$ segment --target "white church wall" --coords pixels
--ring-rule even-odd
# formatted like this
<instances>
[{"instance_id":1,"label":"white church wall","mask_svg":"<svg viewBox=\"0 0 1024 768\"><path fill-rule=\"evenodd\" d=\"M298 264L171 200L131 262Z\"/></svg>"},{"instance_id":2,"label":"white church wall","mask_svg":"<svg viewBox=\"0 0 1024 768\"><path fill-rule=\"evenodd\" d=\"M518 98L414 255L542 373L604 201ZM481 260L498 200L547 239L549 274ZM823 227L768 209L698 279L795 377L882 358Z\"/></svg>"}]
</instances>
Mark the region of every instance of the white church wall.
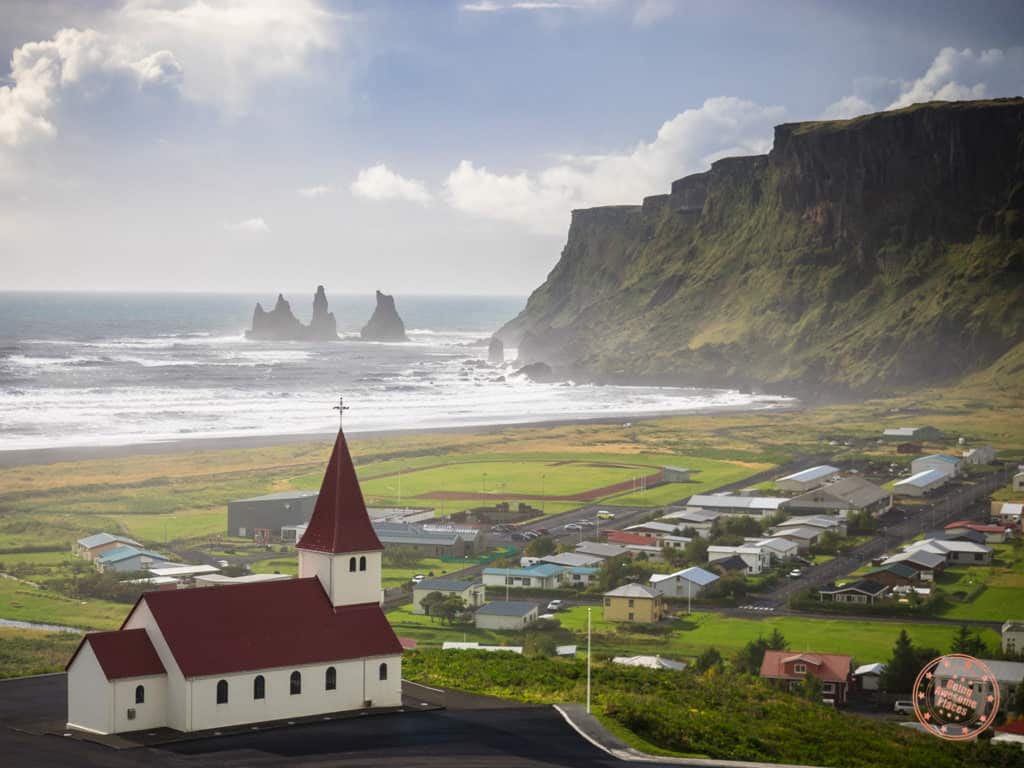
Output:
<instances>
[{"instance_id":1,"label":"white church wall","mask_svg":"<svg viewBox=\"0 0 1024 768\"><path fill-rule=\"evenodd\" d=\"M254 722L267 721L361 708L366 698L364 687L364 661L356 660L274 669L192 679L192 714L191 731ZM258 674L263 674L265 682L265 699L254 699L254 680ZM326 669L331 666L335 667L337 675L337 686L335 690L325 690ZM300 671L302 684L300 694L290 694L290 679L293 671ZM217 704L217 685L222 679L228 683L228 702Z\"/></svg>"},{"instance_id":2,"label":"white church wall","mask_svg":"<svg viewBox=\"0 0 1024 768\"><path fill-rule=\"evenodd\" d=\"M129 617L123 629L145 629L166 671L165 686L165 723L168 727L180 730L187 730L189 718L189 690L186 681L144 598Z\"/></svg>"},{"instance_id":3,"label":"white church wall","mask_svg":"<svg viewBox=\"0 0 1024 768\"><path fill-rule=\"evenodd\" d=\"M365 663L364 675L365 695L366 700L371 701L373 707L396 707L401 705L401 655L381 657L367 659ZM382 664L386 664L387 672L386 680L380 680L380 668Z\"/></svg>"},{"instance_id":4,"label":"white church wall","mask_svg":"<svg viewBox=\"0 0 1024 768\"><path fill-rule=\"evenodd\" d=\"M159 727L166 725L166 710L167 688L165 675L118 679L113 684L114 707L113 705L114 729L115 733ZM136 688L141 685L144 691L144 702L136 702ZM128 719L128 709L134 710L135 715L134 719Z\"/></svg>"},{"instance_id":5,"label":"white church wall","mask_svg":"<svg viewBox=\"0 0 1024 768\"><path fill-rule=\"evenodd\" d=\"M113 685L108 681L88 641L83 646L68 670L68 725L99 733L113 733Z\"/></svg>"},{"instance_id":6,"label":"white church wall","mask_svg":"<svg viewBox=\"0 0 1024 768\"><path fill-rule=\"evenodd\" d=\"M380 603L382 598L381 583L381 573L382 561L381 552L348 553L336 555L303 550L299 549L299 577L318 576L331 597L333 606L352 605L364 603ZM359 571L360 559L366 557L366 570ZM351 571L351 564L354 559L356 571Z\"/></svg>"}]
</instances>

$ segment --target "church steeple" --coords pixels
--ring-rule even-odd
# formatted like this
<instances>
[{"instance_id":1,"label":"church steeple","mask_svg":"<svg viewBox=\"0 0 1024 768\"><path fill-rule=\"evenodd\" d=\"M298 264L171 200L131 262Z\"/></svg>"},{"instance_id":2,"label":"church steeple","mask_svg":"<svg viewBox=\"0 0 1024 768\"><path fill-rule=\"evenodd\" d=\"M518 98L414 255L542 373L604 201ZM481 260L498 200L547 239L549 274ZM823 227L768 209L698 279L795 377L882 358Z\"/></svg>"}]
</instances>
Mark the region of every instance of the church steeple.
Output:
<instances>
[{"instance_id":1,"label":"church steeple","mask_svg":"<svg viewBox=\"0 0 1024 768\"><path fill-rule=\"evenodd\" d=\"M383 547L372 526L359 485L343 431L339 430L312 517L304 534L297 544L300 578L318 577L336 607L374 602L379 603L381 599L381 572Z\"/></svg>"}]
</instances>

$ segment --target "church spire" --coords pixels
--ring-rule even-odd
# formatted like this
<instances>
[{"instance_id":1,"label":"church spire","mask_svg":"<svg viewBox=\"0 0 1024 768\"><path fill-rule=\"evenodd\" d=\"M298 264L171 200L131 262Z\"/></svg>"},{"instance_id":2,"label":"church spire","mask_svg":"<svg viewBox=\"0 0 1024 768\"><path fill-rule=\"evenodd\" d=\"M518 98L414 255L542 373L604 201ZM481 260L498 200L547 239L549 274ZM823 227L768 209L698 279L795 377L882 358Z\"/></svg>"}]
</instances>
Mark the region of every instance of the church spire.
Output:
<instances>
[{"instance_id":1,"label":"church spire","mask_svg":"<svg viewBox=\"0 0 1024 768\"><path fill-rule=\"evenodd\" d=\"M384 550L370 521L343 431L340 429L327 467L313 514L306 531L296 548L334 554Z\"/></svg>"}]
</instances>

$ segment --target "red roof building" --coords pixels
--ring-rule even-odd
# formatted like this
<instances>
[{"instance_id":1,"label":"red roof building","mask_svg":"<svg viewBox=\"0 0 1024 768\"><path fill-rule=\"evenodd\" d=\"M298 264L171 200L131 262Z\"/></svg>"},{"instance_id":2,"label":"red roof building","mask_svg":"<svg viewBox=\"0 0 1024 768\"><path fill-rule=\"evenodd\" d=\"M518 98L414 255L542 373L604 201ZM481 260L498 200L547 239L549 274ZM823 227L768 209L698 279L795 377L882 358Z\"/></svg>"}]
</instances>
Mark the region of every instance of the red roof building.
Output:
<instances>
[{"instance_id":1,"label":"red roof building","mask_svg":"<svg viewBox=\"0 0 1024 768\"><path fill-rule=\"evenodd\" d=\"M299 545L299 578L201 589L150 592L141 596L118 631L87 634L68 663L68 726L98 733L114 733L159 727L190 731L372 707L401 705L401 644L381 609L381 547L369 519L343 434L338 434L310 526Z\"/></svg>"},{"instance_id":2,"label":"red roof building","mask_svg":"<svg viewBox=\"0 0 1024 768\"><path fill-rule=\"evenodd\" d=\"M610 543L618 544L623 546L630 545L657 546L657 541L651 536L647 536L630 532L615 530L608 530L606 533L606 540Z\"/></svg>"},{"instance_id":3,"label":"red roof building","mask_svg":"<svg viewBox=\"0 0 1024 768\"><path fill-rule=\"evenodd\" d=\"M852 657L847 655L812 653L799 653L787 650L766 650L760 671L760 676L765 679L774 680L791 690L799 688L807 677L817 678L822 684L823 700L830 701L838 706L846 703L851 677Z\"/></svg>"}]
</instances>

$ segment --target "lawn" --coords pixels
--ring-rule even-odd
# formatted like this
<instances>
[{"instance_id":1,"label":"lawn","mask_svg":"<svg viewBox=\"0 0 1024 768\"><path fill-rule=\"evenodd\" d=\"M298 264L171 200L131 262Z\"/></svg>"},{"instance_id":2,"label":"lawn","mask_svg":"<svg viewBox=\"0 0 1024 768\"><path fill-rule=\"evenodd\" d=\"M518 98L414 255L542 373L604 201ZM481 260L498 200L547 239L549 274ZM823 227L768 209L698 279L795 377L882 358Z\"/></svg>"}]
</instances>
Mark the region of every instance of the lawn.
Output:
<instances>
[{"instance_id":1,"label":"lawn","mask_svg":"<svg viewBox=\"0 0 1024 768\"><path fill-rule=\"evenodd\" d=\"M1024 616L1024 549L1019 549L1007 544L993 546L995 553L992 566L955 566L948 568L939 578L938 585L949 594L962 593L970 594L980 585L986 585L970 602L953 602L950 608L943 614L944 618L1001 621Z\"/></svg>"},{"instance_id":2,"label":"lawn","mask_svg":"<svg viewBox=\"0 0 1024 768\"><path fill-rule=\"evenodd\" d=\"M225 533L227 525L226 506L221 508L184 510L165 514L131 514L114 516L120 528L128 535L139 540L153 544L205 538L213 535Z\"/></svg>"},{"instance_id":3,"label":"lawn","mask_svg":"<svg viewBox=\"0 0 1024 768\"><path fill-rule=\"evenodd\" d=\"M57 633L4 627L0 627L0 678L50 673L62 670L80 641L82 636L74 633L62 632Z\"/></svg>"},{"instance_id":4,"label":"lawn","mask_svg":"<svg viewBox=\"0 0 1024 768\"><path fill-rule=\"evenodd\" d=\"M6 578L0 578L0 618L37 623L105 630L118 628L128 613L131 605L94 599L84 601L67 597L45 589L33 587L27 584Z\"/></svg>"},{"instance_id":5,"label":"lawn","mask_svg":"<svg viewBox=\"0 0 1024 768\"><path fill-rule=\"evenodd\" d=\"M288 574L294 576L298 576L298 567L297 556L290 557L281 557L262 560L257 561L251 564L251 571L255 573L277 573Z\"/></svg>"},{"instance_id":6,"label":"lawn","mask_svg":"<svg viewBox=\"0 0 1024 768\"><path fill-rule=\"evenodd\" d=\"M409 583L414 576L421 574L428 577L439 577L463 569L467 565L460 563L446 563L437 558L422 558L413 566L405 567L385 566L382 571L382 577L383 587L388 588Z\"/></svg>"}]
</instances>

